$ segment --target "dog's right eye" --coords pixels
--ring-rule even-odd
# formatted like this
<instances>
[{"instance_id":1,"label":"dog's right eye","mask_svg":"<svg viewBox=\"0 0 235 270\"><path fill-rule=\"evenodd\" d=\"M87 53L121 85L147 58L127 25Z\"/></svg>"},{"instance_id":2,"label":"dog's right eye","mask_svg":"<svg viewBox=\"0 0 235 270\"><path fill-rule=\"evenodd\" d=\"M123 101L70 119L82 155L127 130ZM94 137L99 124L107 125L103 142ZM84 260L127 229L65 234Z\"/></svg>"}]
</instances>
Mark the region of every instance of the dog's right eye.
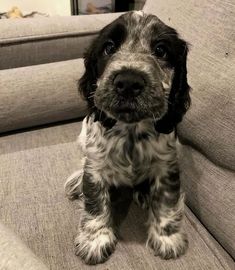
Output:
<instances>
[{"instance_id":1,"label":"dog's right eye","mask_svg":"<svg viewBox=\"0 0 235 270\"><path fill-rule=\"evenodd\" d=\"M111 55L115 53L116 49L116 47L113 41L107 41L104 46L104 54L107 55Z\"/></svg>"}]
</instances>

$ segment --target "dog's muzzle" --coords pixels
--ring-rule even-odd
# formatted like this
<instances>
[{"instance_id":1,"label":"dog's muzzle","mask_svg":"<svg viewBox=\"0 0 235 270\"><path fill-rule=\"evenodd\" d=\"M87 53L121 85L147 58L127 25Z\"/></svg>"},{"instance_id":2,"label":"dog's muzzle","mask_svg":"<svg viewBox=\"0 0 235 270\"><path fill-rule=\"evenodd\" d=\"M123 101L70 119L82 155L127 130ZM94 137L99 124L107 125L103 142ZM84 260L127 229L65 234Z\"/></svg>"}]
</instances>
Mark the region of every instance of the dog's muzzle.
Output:
<instances>
[{"instance_id":1,"label":"dog's muzzle","mask_svg":"<svg viewBox=\"0 0 235 270\"><path fill-rule=\"evenodd\" d=\"M125 54L121 54L114 57L107 66L97 85L98 85L94 99L97 107L116 119L129 123L137 122L147 118L153 118L157 119L165 113L164 91L162 85L163 74L159 66L153 61L151 56L143 54L138 55L138 59L137 61L132 53L131 55Z\"/></svg>"}]
</instances>

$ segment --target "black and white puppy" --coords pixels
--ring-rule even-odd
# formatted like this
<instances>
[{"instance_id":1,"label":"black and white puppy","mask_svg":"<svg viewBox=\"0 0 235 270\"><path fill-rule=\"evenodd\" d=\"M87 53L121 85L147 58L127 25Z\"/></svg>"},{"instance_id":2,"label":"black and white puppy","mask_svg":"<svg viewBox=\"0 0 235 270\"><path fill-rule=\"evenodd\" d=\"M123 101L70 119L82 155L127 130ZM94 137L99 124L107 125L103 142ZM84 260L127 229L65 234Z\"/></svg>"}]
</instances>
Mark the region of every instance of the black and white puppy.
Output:
<instances>
[{"instance_id":1,"label":"black and white puppy","mask_svg":"<svg viewBox=\"0 0 235 270\"><path fill-rule=\"evenodd\" d=\"M84 119L79 141L84 157L82 169L71 176L65 186L67 195L71 198L82 195L83 199L83 208L80 220L78 236L75 240L76 252L88 264L100 263L106 260L114 250L117 240L117 231L114 221L114 213L112 209L112 191L124 186L131 188L135 199L139 204L148 209L148 235L147 244L153 249L155 254L165 259L176 258L185 253L188 243L186 236L182 231L181 225L183 216L184 197L180 187L179 171L177 158L175 129L190 105L189 88L187 81L186 59L188 50L186 42L180 38L175 30L167 26L155 16L138 11L124 14L103 29L85 54L85 72L80 80L79 87L82 94L88 102L90 114Z\"/></svg>"}]
</instances>

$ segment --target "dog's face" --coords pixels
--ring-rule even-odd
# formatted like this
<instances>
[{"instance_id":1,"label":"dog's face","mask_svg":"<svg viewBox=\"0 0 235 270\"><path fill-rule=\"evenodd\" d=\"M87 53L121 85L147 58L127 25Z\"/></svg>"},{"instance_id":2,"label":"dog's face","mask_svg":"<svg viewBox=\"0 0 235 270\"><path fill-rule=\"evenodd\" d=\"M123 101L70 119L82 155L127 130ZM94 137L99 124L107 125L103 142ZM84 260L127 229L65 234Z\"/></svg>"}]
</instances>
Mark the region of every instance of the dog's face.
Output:
<instances>
[{"instance_id":1,"label":"dog's face","mask_svg":"<svg viewBox=\"0 0 235 270\"><path fill-rule=\"evenodd\" d=\"M182 118L188 107L190 102L189 95L189 87L187 83L186 58L188 49L186 42L179 38L177 32L173 29L167 26L154 15L148 15L141 12L130 12L123 15L107 26L102 30L85 55L85 72L80 81L80 88L83 94L86 98L90 107L102 111L111 118L128 123L138 122L144 119L151 118L156 121L156 127L162 132L170 132Z\"/></svg>"}]
</instances>

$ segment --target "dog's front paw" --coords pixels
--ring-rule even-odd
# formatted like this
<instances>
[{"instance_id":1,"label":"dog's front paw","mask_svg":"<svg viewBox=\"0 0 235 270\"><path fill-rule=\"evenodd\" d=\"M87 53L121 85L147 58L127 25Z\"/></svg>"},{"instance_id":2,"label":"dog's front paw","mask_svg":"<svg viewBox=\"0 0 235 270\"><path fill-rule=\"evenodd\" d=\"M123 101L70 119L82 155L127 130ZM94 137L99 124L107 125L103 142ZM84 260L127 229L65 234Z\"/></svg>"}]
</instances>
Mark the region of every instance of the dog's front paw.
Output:
<instances>
[{"instance_id":1,"label":"dog's front paw","mask_svg":"<svg viewBox=\"0 0 235 270\"><path fill-rule=\"evenodd\" d=\"M93 264L91 265L102 263L108 259L110 255L114 252L117 240L112 230L108 228L103 228L95 232L89 233L82 231L78 235L75 240L75 253L76 255L81 257L87 264Z\"/></svg>"},{"instance_id":2,"label":"dog's front paw","mask_svg":"<svg viewBox=\"0 0 235 270\"><path fill-rule=\"evenodd\" d=\"M170 235L169 236L165 235L159 235L156 233L153 233L153 232L149 234L149 237L147 243L154 251L155 256L159 256L163 259L174 259L179 257L185 253L187 249L188 245L188 242L187 237L185 233L178 232Z\"/></svg>"}]
</instances>

